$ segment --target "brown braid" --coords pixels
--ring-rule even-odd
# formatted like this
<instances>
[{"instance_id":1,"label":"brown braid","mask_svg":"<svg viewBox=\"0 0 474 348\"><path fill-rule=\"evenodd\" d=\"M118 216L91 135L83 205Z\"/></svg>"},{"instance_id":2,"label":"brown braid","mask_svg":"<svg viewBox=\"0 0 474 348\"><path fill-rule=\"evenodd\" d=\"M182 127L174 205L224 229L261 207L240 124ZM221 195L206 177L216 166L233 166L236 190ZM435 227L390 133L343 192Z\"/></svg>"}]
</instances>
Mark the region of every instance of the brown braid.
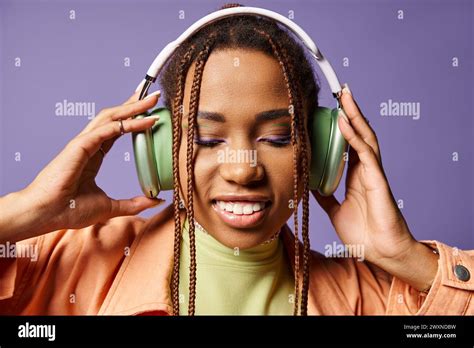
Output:
<instances>
[{"instance_id":1,"label":"brown braid","mask_svg":"<svg viewBox=\"0 0 474 348\"><path fill-rule=\"evenodd\" d=\"M187 197L189 229L190 247L190 282L188 315L194 315L195 309L196 268L195 233L193 198L194 188L194 168L193 153L195 122L197 114L202 76L205 64L210 54L212 47L213 37L211 36L207 41L204 50L201 51L197 57L192 86L190 100L188 117L187 148Z\"/></svg>"},{"instance_id":2,"label":"brown braid","mask_svg":"<svg viewBox=\"0 0 474 348\"><path fill-rule=\"evenodd\" d=\"M289 95L290 105L293 109L291 113L291 120L292 127L291 132L293 148L294 196L294 200L295 250L295 298L294 315L297 315L298 311L299 285L299 265L300 257L299 253L298 220L298 188L297 151L300 147L297 143L295 131L295 122L297 121L298 132L301 136L301 141L306 140L303 122L303 110L300 97L300 89L297 83L289 82L294 80L294 68L285 49L278 46L268 34L257 29L258 33L266 37L272 47L282 69ZM308 231L308 214L309 210L308 201L309 190L308 189L309 179L307 153L305 141L301 147L304 192L303 195L303 237L304 246L303 263L303 284L300 315L306 315L307 299L309 280L309 270L308 266L310 249L308 248L309 244Z\"/></svg>"},{"instance_id":3,"label":"brown braid","mask_svg":"<svg viewBox=\"0 0 474 348\"><path fill-rule=\"evenodd\" d=\"M176 95L174 102L172 123L173 129L173 179L174 183L173 192L174 214L175 229L174 240L174 258L172 282L172 291L173 315L179 315L179 263L180 255L181 235L180 206L179 185L175 184L179 181L179 161L178 163L179 146L181 139L181 133L182 105L184 94L184 88L186 73L186 68L189 63L194 48L192 45L182 59L178 69L178 79L176 85Z\"/></svg>"},{"instance_id":4,"label":"brown braid","mask_svg":"<svg viewBox=\"0 0 474 348\"><path fill-rule=\"evenodd\" d=\"M308 148L310 145L307 135L307 122L301 122L305 117L301 117L304 111L301 100L301 87L299 83L286 84L291 92L295 97L295 109L298 121L297 125L300 136L300 141L302 142L301 151L301 157L303 180L303 211L302 226L303 248L303 281L300 313L303 317L307 315L307 305L309 286L310 249L309 230L308 226L309 222L309 157ZM280 48L283 59L288 69L288 73L289 81L298 81L295 77L295 68L293 63L289 58L287 51L283 48ZM295 250L299 250L298 232L295 226Z\"/></svg>"},{"instance_id":5,"label":"brown braid","mask_svg":"<svg viewBox=\"0 0 474 348\"><path fill-rule=\"evenodd\" d=\"M293 108L291 125L293 152L295 235L295 270L299 270L300 266L297 189L298 185L298 152L301 148L301 165L303 184L303 213L302 224L303 252L303 280L300 311L301 315L307 315L307 300L309 284L309 272L310 250L308 229L309 211L308 189L309 175L309 159L306 140L308 132L303 112L302 98L305 102L305 106L308 115L313 115L318 105L319 84L303 48L286 31L281 29L274 21L254 15L241 15L222 19L201 30L182 43L165 66L159 82L162 86L164 103L167 108L173 110L173 167L175 223L175 241L172 292L174 314L179 316L179 267L181 228L179 216L179 188L178 157L181 130L182 104L184 92L184 83L187 72L193 61L196 61L196 67L191 95L190 107L198 108L200 84L203 69L211 50L211 43L207 40L214 32L216 41L212 42L213 49L238 48L256 50L277 58L284 72L286 85L289 91L290 103ZM194 217L192 201L192 196L194 181L192 177L193 169L192 153L189 149L190 143L192 148L194 128L196 114L190 111L188 118L188 140L187 159L188 185L188 213L191 248L191 261L190 284L189 313L194 315L196 272L194 237ZM299 283L299 271L295 275L295 303L294 314L298 313ZM240 6L237 4L227 4L225 8ZM298 139L304 146L298 146ZM295 81L300 83L289 83Z\"/></svg>"},{"instance_id":6,"label":"brown braid","mask_svg":"<svg viewBox=\"0 0 474 348\"><path fill-rule=\"evenodd\" d=\"M309 222L309 152L308 154L309 141L306 135L307 133L307 122L298 122L298 130L300 134L300 139L303 143L301 147L301 157L303 180L303 210L302 227L303 249L303 280L301 304L301 316L307 316L307 305L309 285L310 250L309 230L308 226ZM296 107L295 107L297 115L303 115L303 109L300 97L301 91L298 82L293 85L296 98ZM294 67L292 62L288 58L288 53L282 48L282 54L288 67L290 81L296 81L294 75ZM299 251L299 245L295 247Z\"/></svg>"}]
</instances>

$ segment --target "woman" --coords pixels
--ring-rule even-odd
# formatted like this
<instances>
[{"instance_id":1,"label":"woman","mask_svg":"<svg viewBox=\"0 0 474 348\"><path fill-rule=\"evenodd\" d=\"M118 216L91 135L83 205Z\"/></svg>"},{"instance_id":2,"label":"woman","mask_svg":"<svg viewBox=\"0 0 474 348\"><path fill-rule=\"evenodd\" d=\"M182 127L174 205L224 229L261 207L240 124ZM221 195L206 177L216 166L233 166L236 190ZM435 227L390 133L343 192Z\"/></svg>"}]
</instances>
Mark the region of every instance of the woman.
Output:
<instances>
[{"instance_id":1,"label":"woman","mask_svg":"<svg viewBox=\"0 0 474 348\"><path fill-rule=\"evenodd\" d=\"M472 251L461 251L436 241L419 242L415 240L395 202L383 171L377 138L356 103L347 85L342 96L342 105L347 115L339 119L338 125L351 146L344 202L310 192L327 213L340 239L346 244L364 246L364 262L349 258L326 258L309 248L308 221L309 217L308 160L310 153L308 120L318 106L318 85L302 48L283 30L271 21L251 16L240 16L222 20L200 31L178 49L162 75L165 104L173 113L174 203L149 220L134 215L162 202L142 197L125 200L110 199L94 182L105 155L122 132L142 131L154 125L153 119L130 119L157 104L159 93L137 102L137 93L122 105L104 110L24 189L1 198L0 239L4 244L17 242L17 250L33 250L37 258L1 258L0 263L0 313L5 314L276 314L474 314L472 295L474 283L470 275L474 262ZM301 200L303 208L302 229L303 243L293 236L286 223ZM232 150L256 151L257 161L252 163L218 158ZM295 236L298 230L298 220L295 213Z\"/></svg>"}]
</instances>

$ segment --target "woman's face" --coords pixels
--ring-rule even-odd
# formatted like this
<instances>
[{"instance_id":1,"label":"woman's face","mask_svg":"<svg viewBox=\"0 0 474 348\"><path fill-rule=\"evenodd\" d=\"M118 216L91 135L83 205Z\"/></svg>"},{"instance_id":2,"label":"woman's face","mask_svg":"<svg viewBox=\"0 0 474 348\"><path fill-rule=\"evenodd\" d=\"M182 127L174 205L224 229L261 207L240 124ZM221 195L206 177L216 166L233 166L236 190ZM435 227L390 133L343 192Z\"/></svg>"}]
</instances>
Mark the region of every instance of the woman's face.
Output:
<instances>
[{"instance_id":1,"label":"woman's face","mask_svg":"<svg viewBox=\"0 0 474 348\"><path fill-rule=\"evenodd\" d=\"M216 239L228 247L244 249L258 245L267 240L284 225L293 212L293 148L291 144L291 121L288 92L281 67L276 59L257 51L236 49L212 51L204 68L201 86L194 149L194 217ZM184 98L182 138L179 155L179 165L181 192L186 205L187 183L186 151L187 145L187 118L195 65L193 64L187 73Z\"/></svg>"}]
</instances>

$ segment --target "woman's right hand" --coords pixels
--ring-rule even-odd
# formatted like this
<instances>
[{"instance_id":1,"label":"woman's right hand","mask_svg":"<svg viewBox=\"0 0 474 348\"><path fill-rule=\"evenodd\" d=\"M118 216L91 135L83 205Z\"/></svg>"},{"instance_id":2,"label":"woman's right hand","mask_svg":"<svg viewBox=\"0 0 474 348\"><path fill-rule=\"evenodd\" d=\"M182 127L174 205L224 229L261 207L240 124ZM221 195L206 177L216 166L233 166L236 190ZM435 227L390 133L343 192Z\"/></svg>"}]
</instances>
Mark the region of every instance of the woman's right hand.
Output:
<instances>
[{"instance_id":1,"label":"woman's right hand","mask_svg":"<svg viewBox=\"0 0 474 348\"><path fill-rule=\"evenodd\" d=\"M0 198L0 208L4 217L0 217L0 239L16 241L60 229L70 228L74 229L86 227L118 216L135 215L146 209L161 204L163 200L138 196L131 199L116 200L111 198L96 184L95 179L104 158L101 147L106 154L120 135L120 119L125 133L142 131L153 126L157 118L134 119L130 117L146 112L158 102L159 94L151 95L146 99L138 101L138 93L134 93L123 105L104 109L49 163L25 189ZM31 217L26 219L25 214Z\"/></svg>"}]
</instances>

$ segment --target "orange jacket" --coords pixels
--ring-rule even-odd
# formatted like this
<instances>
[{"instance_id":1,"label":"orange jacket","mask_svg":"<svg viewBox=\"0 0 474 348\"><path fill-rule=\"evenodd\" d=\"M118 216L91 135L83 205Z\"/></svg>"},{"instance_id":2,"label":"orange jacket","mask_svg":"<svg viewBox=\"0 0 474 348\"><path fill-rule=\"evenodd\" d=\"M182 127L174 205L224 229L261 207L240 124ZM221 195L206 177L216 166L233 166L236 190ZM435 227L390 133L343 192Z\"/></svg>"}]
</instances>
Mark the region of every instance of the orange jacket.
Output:
<instances>
[{"instance_id":1,"label":"orange jacket","mask_svg":"<svg viewBox=\"0 0 474 348\"><path fill-rule=\"evenodd\" d=\"M171 295L169 286L172 270L174 227L172 206L168 206L163 212L149 219L145 219L138 216L113 218L102 224L96 224L79 230L64 229L20 242L16 245L37 248L38 256L37 260L25 257L0 257L0 315L166 315L172 314ZM461 264L470 272L474 272L474 252L458 250L436 241L424 241L439 251L439 268L432 287L427 295L418 291L372 264L349 258L328 258L312 250L308 304L308 315L373 315L382 314L455 315L474 314L474 276L466 281L459 280L454 272L454 266ZM293 235L286 224L281 234L289 258L293 261Z\"/></svg>"}]
</instances>

